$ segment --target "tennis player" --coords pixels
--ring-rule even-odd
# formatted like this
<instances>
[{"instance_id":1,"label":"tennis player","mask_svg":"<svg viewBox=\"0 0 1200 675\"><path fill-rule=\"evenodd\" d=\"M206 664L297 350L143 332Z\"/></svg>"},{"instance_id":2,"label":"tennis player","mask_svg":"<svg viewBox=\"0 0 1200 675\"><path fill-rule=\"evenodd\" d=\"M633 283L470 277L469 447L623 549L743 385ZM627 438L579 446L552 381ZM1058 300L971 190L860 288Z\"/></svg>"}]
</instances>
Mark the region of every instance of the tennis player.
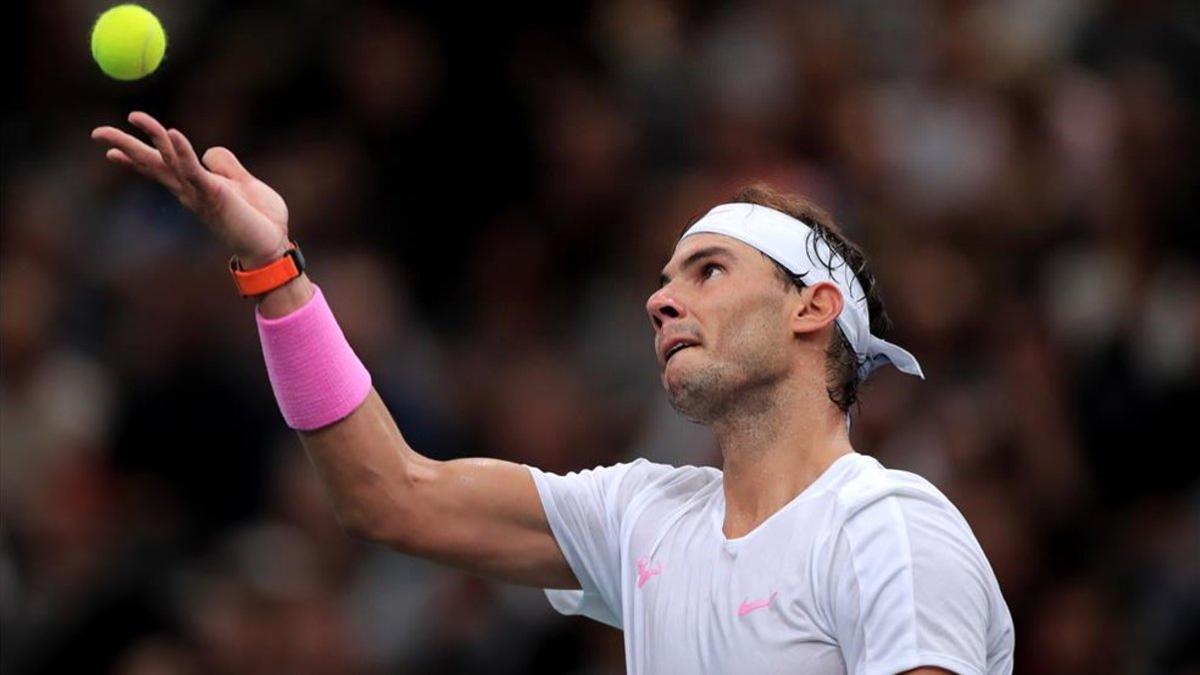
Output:
<instances>
[{"instance_id":1,"label":"tennis player","mask_svg":"<svg viewBox=\"0 0 1200 675\"><path fill-rule=\"evenodd\" d=\"M752 188L708 212L682 234L647 305L664 389L677 411L713 429L723 454L723 470L635 461L560 475L494 459L430 460L409 447L347 342L287 230L287 208L278 194L250 174L226 148L211 148L199 159L185 135L137 111L128 120L148 136L150 144L114 127L97 127L92 137L108 145L107 158L160 182L203 220L234 254L229 269L242 295L252 298L269 377L285 421L296 430L327 487L340 522L353 534L498 580L542 587L557 611L587 616L623 630L629 673L1011 673L1014 629L994 573L964 518L939 490L918 475L887 469L853 448L848 437L849 411L862 381L884 363L923 378L914 355L882 338L886 317L864 257L818 209L763 188Z\"/></svg>"}]
</instances>

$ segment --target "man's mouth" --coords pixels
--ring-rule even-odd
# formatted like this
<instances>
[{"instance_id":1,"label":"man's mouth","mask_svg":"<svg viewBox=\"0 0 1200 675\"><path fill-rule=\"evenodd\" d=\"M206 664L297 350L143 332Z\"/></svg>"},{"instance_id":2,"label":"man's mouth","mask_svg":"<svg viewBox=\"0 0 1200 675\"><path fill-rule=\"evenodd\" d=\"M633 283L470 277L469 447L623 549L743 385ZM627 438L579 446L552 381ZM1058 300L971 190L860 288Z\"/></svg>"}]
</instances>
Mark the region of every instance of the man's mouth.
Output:
<instances>
[{"instance_id":1,"label":"man's mouth","mask_svg":"<svg viewBox=\"0 0 1200 675\"><path fill-rule=\"evenodd\" d=\"M664 364L670 360L672 356L684 349L694 346L694 343L686 342L679 342L668 349L664 356Z\"/></svg>"}]
</instances>

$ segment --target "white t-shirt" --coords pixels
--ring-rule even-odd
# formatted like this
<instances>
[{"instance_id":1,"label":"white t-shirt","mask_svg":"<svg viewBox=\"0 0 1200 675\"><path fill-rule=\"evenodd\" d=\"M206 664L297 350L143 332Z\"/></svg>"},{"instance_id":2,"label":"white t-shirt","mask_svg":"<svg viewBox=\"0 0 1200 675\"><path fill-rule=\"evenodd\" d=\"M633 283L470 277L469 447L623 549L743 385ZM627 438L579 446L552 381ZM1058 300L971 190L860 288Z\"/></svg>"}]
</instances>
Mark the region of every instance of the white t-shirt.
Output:
<instances>
[{"instance_id":1,"label":"white t-shirt","mask_svg":"<svg viewBox=\"0 0 1200 675\"><path fill-rule=\"evenodd\" d=\"M551 604L563 614L581 614L623 630L628 674L732 673L784 673L889 675L922 666L935 666L965 674L1010 674L1014 642L1013 623L993 572L964 518L941 492L917 474L886 469L872 458L854 452L838 459L814 483L750 533L732 541L722 534L725 506L722 473L714 468L657 464L643 460L558 475L530 468L553 532L583 590L546 590Z\"/></svg>"}]
</instances>

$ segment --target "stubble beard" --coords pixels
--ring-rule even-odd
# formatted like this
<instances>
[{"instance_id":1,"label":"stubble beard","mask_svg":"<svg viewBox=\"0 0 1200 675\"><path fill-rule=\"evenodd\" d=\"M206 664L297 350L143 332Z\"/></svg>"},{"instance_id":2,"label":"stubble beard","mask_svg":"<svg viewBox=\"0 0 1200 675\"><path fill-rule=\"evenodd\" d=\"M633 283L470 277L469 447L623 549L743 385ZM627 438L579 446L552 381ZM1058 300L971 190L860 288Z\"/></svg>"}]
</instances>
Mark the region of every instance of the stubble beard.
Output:
<instances>
[{"instance_id":1,"label":"stubble beard","mask_svg":"<svg viewBox=\"0 0 1200 675\"><path fill-rule=\"evenodd\" d=\"M787 366L778 345L767 341L769 316L762 315L746 323L744 331L728 341L738 347L728 360L709 360L686 369L667 382L667 393L670 404L678 413L693 422L709 426L723 419L734 417L753 417L771 408L774 404L776 388L787 378ZM709 353L701 352L702 356L709 357Z\"/></svg>"},{"instance_id":2,"label":"stubble beard","mask_svg":"<svg viewBox=\"0 0 1200 675\"><path fill-rule=\"evenodd\" d=\"M667 391L669 401L673 409L692 422L706 425L720 417L720 411L725 405L728 396L725 390L729 388L726 384L730 378L727 373L722 373L722 365L710 363L685 374L675 386L668 385Z\"/></svg>"},{"instance_id":3,"label":"stubble beard","mask_svg":"<svg viewBox=\"0 0 1200 675\"><path fill-rule=\"evenodd\" d=\"M694 369L681 377L673 387L668 387L668 398L673 409L692 422L708 426L735 419L751 421L775 407L777 389L787 375L777 369L768 367L757 367L749 369L728 364L713 364L709 363ZM755 366L765 366L770 364L759 362Z\"/></svg>"}]
</instances>

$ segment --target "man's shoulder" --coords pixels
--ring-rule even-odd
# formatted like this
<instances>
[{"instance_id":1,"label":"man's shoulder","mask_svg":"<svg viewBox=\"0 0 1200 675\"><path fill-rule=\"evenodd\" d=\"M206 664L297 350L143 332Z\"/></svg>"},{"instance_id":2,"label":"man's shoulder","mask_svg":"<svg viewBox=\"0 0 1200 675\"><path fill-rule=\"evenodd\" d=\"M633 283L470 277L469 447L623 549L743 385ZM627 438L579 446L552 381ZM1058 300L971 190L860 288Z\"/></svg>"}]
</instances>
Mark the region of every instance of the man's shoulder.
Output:
<instances>
[{"instance_id":1,"label":"man's shoulder","mask_svg":"<svg viewBox=\"0 0 1200 675\"><path fill-rule=\"evenodd\" d=\"M890 509L892 504L899 504L903 513L909 505L920 505L921 509L945 513L948 517L961 518L960 514L944 493L922 476L906 471L888 468L872 457L860 455L855 458L852 466L830 490L835 494L839 511L843 519L847 520L863 514L864 511L877 511L881 509Z\"/></svg>"},{"instance_id":2,"label":"man's shoulder","mask_svg":"<svg viewBox=\"0 0 1200 675\"><path fill-rule=\"evenodd\" d=\"M595 486L615 501L626 504L637 498L664 498L694 493L721 479L721 472L713 467L686 465L678 466L653 462L642 457L631 460L570 472L564 475L549 474L530 466L536 479L549 480L555 483Z\"/></svg>"},{"instance_id":3,"label":"man's shoulder","mask_svg":"<svg viewBox=\"0 0 1200 675\"><path fill-rule=\"evenodd\" d=\"M634 521L647 514L651 514L653 520L704 497L719 488L722 477L721 471L712 467L688 465L668 465L640 458L621 465L624 471L619 488L612 493L620 501L625 513Z\"/></svg>"},{"instance_id":4,"label":"man's shoulder","mask_svg":"<svg viewBox=\"0 0 1200 675\"><path fill-rule=\"evenodd\" d=\"M637 458L626 465L631 474L640 476L643 488L666 494L682 494L691 493L721 480L722 474L720 470L710 466L682 465L672 465L653 462L644 458Z\"/></svg>"},{"instance_id":5,"label":"man's shoulder","mask_svg":"<svg viewBox=\"0 0 1200 675\"><path fill-rule=\"evenodd\" d=\"M942 491L922 476L906 471L889 469L870 457L859 472L839 487L837 507L842 519L836 531L840 545L832 547L834 554L827 569L832 577L849 571L857 592L883 596L894 586L923 610L910 614L922 621L934 621L948 636L961 638L966 630L982 631L978 638L991 664L1011 653L1013 637L1011 617L991 565L965 517ZM887 607L887 602L875 602L874 606ZM838 550L852 562L836 556ZM949 647L942 653L955 654Z\"/></svg>"}]
</instances>

